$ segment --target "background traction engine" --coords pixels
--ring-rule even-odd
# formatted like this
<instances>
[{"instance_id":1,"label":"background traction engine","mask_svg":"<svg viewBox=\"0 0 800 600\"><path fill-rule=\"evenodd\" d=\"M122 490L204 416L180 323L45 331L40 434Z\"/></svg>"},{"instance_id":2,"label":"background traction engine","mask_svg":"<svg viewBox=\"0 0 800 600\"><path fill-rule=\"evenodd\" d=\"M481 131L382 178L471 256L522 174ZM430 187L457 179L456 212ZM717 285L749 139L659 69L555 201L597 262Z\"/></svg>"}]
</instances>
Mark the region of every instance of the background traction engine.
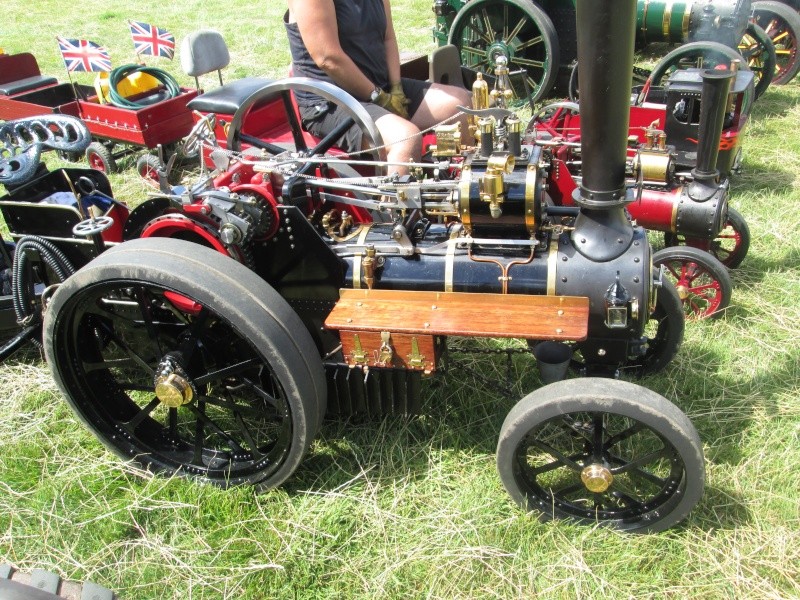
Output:
<instances>
[{"instance_id":1,"label":"background traction engine","mask_svg":"<svg viewBox=\"0 0 800 600\"><path fill-rule=\"evenodd\" d=\"M638 181L641 188L635 201L627 206L628 212L637 223L652 231L663 231L666 248L654 253L654 263L665 267L668 276L678 289L688 317L720 316L731 300L732 284L727 269L737 266L745 257L749 244L749 231L743 217L728 205L730 176L739 158L741 137L752 101L753 77L751 71L687 69L673 73L666 87L651 90L652 102L630 107L630 132L627 169L629 177ZM579 106L573 103L556 103L542 109L531 121L527 132L549 149L557 168L551 169L548 183L550 199L557 205L573 205L572 195L582 177Z\"/></svg>"},{"instance_id":2,"label":"background traction engine","mask_svg":"<svg viewBox=\"0 0 800 600\"><path fill-rule=\"evenodd\" d=\"M543 146L525 141L518 118L502 105L473 110L480 137L478 148L457 149L452 132L441 131L432 163L409 164L412 175L327 177L340 159L291 153L262 160L231 160L231 184L256 186L259 199L205 184L163 196L171 208L164 214L157 202L125 220L126 241L103 242L98 232L92 251L50 296L44 313L43 346L53 377L75 414L110 450L148 470L197 478L221 486L251 484L267 489L283 484L299 467L327 412L383 414L418 410L423 377L442 371L448 336L520 338L533 345L545 385L521 399L507 415L500 430L496 461L501 481L517 504L546 518L565 518L632 531L662 531L684 518L703 494L704 470L701 440L687 416L662 396L614 376L657 372L674 357L683 334L683 313L675 290L654 270L644 229L633 225L624 210L636 193L626 182L627 120L636 10L635 0L578 0L579 55L592 56L595 68L581 73L583 97L581 136L582 176L571 206L553 206L544 189L554 164ZM197 216L204 204L218 228L220 248L201 235L135 237L180 213ZM589 377L564 380L569 367ZM242 119L234 117L229 135L237 136ZM64 237L53 242L65 248L79 244ZM6 204L15 210L25 200L18 196ZM372 223L350 217L365 210Z\"/></svg>"}]
</instances>

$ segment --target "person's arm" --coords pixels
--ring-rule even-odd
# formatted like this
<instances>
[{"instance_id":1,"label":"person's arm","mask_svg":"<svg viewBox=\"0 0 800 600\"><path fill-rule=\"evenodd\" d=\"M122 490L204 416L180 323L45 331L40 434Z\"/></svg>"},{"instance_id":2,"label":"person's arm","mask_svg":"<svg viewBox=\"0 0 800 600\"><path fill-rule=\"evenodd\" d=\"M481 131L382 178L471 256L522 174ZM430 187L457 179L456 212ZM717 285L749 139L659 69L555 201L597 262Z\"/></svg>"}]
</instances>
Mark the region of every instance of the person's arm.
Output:
<instances>
[{"instance_id":1,"label":"person's arm","mask_svg":"<svg viewBox=\"0 0 800 600\"><path fill-rule=\"evenodd\" d=\"M339 86L360 100L369 100L372 92L376 87L374 82L370 81L342 49L339 40L334 3L330 0L288 0L290 19L296 22L301 36L314 62Z\"/></svg>"},{"instance_id":2,"label":"person's arm","mask_svg":"<svg viewBox=\"0 0 800 600\"><path fill-rule=\"evenodd\" d=\"M399 48L393 24L391 13L390 0L383 0L385 9L386 19L386 31L385 36L386 56L388 68L388 72L390 84L394 84L399 83L401 79L400 70L400 63Z\"/></svg>"}]
</instances>

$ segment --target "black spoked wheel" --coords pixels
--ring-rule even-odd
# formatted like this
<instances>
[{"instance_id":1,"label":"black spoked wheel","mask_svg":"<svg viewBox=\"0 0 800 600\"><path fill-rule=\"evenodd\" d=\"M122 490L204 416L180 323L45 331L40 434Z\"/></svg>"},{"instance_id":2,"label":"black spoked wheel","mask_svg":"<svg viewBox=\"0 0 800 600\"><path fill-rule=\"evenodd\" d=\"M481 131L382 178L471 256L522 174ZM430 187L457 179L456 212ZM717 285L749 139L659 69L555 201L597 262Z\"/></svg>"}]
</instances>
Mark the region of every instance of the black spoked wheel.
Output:
<instances>
[{"instance_id":1,"label":"black spoked wheel","mask_svg":"<svg viewBox=\"0 0 800 600\"><path fill-rule=\"evenodd\" d=\"M535 102L548 93L554 84L558 69L560 54L558 40L554 25L545 12L530 0L471 0L457 14L450 29L448 43L455 45L460 50L463 65L494 75L495 58L501 55L507 57L509 72L524 71L529 95ZM518 97L524 98L525 83L515 90Z\"/></svg>"},{"instance_id":2,"label":"black spoked wheel","mask_svg":"<svg viewBox=\"0 0 800 600\"><path fill-rule=\"evenodd\" d=\"M544 387L523 398L508 414L502 426L497 449L497 467L504 486L513 499L526 510L540 511L542 520L562 518L589 524L597 523L630 532L653 532L667 529L685 518L702 496L705 476L702 446L696 430L685 414L663 397L638 385L618 380L586 378L562 381Z\"/></svg>"},{"instance_id":3,"label":"black spoked wheel","mask_svg":"<svg viewBox=\"0 0 800 600\"><path fill-rule=\"evenodd\" d=\"M777 66L772 82L777 85L783 85L792 80L800 70L800 50L798 40L800 36L800 14L791 7L774 0L752 2L752 20L764 30L773 43L776 52Z\"/></svg>"},{"instance_id":4,"label":"black spoked wheel","mask_svg":"<svg viewBox=\"0 0 800 600\"><path fill-rule=\"evenodd\" d=\"M192 476L222 486L248 483L268 487L279 485L296 469L318 428L325 410L325 384L322 366L314 344L299 318L275 291L247 268L213 251L185 241L170 239L143 239L124 243L102 254L64 283L53 297L46 316L44 341L47 360L55 379L77 416L114 452L154 472Z\"/></svg>"},{"instance_id":5,"label":"black spoked wheel","mask_svg":"<svg viewBox=\"0 0 800 600\"><path fill-rule=\"evenodd\" d=\"M683 340L685 320L682 303L677 291L668 278L664 278L661 287L657 290L655 306L644 328L642 343L643 353L627 360L620 368L627 374L634 377L656 374L666 368L676 355ZM588 353L586 346L580 342L573 344L574 353L570 365L571 369L582 374L596 374L600 370L609 371L592 359L592 349Z\"/></svg>"},{"instance_id":6,"label":"black spoked wheel","mask_svg":"<svg viewBox=\"0 0 800 600\"><path fill-rule=\"evenodd\" d=\"M720 316L730 303L732 292L732 283L726 267L712 255L702 250L688 246L675 246L659 250L653 256L653 266L663 266L665 275L674 285L681 300L686 318L695 319Z\"/></svg>"},{"instance_id":7,"label":"black spoked wheel","mask_svg":"<svg viewBox=\"0 0 800 600\"><path fill-rule=\"evenodd\" d=\"M708 41L692 42L678 47L663 57L652 71L649 79L652 86L663 86L671 74L677 70L695 67L712 68L722 65L728 67L735 60L742 60L742 56L734 50L720 43Z\"/></svg>"},{"instance_id":8,"label":"black spoked wheel","mask_svg":"<svg viewBox=\"0 0 800 600\"><path fill-rule=\"evenodd\" d=\"M776 71L776 60L775 46L770 38L763 29L754 23L748 23L745 33L738 46L738 50L755 76L755 98L760 97L768 88Z\"/></svg>"},{"instance_id":9,"label":"black spoked wheel","mask_svg":"<svg viewBox=\"0 0 800 600\"><path fill-rule=\"evenodd\" d=\"M657 290L655 307L645 327L646 350L643 355L629 362L624 368L627 373L638 376L648 375L657 373L665 369L677 354L683 339L685 320L681 300L677 291L670 281L664 279L661 288Z\"/></svg>"},{"instance_id":10,"label":"black spoked wheel","mask_svg":"<svg viewBox=\"0 0 800 600\"><path fill-rule=\"evenodd\" d=\"M751 237L749 228L743 216L735 209L728 207L728 213L727 218L719 234L711 241L694 238L685 238L668 232L664 233L665 246L673 246L684 244L705 250L719 260L728 269L737 268L748 254Z\"/></svg>"}]
</instances>

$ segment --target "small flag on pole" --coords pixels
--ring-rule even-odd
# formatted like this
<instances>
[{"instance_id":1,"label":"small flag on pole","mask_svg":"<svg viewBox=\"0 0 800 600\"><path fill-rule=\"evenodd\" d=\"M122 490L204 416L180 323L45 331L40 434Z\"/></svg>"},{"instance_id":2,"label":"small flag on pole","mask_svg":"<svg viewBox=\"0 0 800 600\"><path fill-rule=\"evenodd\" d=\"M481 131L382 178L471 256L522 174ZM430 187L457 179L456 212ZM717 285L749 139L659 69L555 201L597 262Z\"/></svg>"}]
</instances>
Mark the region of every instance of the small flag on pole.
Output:
<instances>
[{"instance_id":1,"label":"small flag on pole","mask_svg":"<svg viewBox=\"0 0 800 600\"><path fill-rule=\"evenodd\" d=\"M82 72L103 71L107 72L111 70L111 61L109 53L105 48L93 42L86 40L58 38L57 39L60 50L68 72Z\"/></svg>"},{"instance_id":2,"label":"small flag on pole","mask_svg":"<svg viewBox=\"0 0 800 600\"><path fill-rule=\"evenodd\" d=\"M175 37L165 29L159 28L143 22L129 21L131 34L134 44L136 55L146 55L161 56L169 59L173 58L175 51Z\"/></svg>"}]
</instances>

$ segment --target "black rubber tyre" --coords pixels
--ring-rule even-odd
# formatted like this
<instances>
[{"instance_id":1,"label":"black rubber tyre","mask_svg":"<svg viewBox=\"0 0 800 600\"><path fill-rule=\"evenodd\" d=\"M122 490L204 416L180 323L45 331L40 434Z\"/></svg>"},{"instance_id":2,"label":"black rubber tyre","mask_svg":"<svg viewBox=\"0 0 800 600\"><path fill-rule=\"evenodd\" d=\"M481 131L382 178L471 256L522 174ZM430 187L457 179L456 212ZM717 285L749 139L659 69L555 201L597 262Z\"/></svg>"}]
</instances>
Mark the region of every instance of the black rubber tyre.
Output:
<instances>
[{"instance_id":1,"label":"black rubber tyre","mask_svg":"<svg viewBox=\"0 0 800 600\"><path fill-rule=\"evenodd\" d=\"M53 296L45 318L44 344L47 360L56 382L77 416L116 454L154 472L194 477L221 486L250 483L267 489L279 485L294 472L314 437L325 412L326 388L321 359L302 321L277 292L247 268L214 251L181 239L137 239L109 249L67 280Z\"/></svg>"},{"instance_id":2,"label":"black rubber tyre","mask_svg":"<svg viewBox=\"0 0 800 600\"><path fill-rule=\"evenodd\" d=\"M653 266L663 266L665 275L675 287L682 302L684 313L687 319L696 319L721 316L730 303L733 288L729 273L724 265L710 253L690 246L673 246L656 251L653 256Z\"/></svg>"},{"instance_id":3,"label":"black rubber tyre","mask_svg":"<svg viewBox=\"0 0 800 600\"><path fill-rule=\"evenodd\" d=\"M718 65L724 65L729 66L733 60L742 60L742 56L736 51L721 43L708 41L686 43L673 50L663 57L651 72L650 81L652 86L663 86L670 74L676 70L701 66L708 68L712 68Z\"/></svg>"},{"instance_id":4,"label":"black rubber tyre","mask_svg":"<svg viewBox=\"0 0 800 600\"><path fill-rule=\"evenodd\" d=\"M157 188L159 187L159 179L158 172L161 166L158 157L154 155L146 153L141 155L137 160L136 165L137 172L141 178L145 180L148 184Z\"/></svg>"},{"instance_id":5,"label":"black rubber tyre","mask_svg":"<svg viewBox=\"0 0 800 600\"><path fill-rule=\"evenodd\" d=\"M777 65L772 82L776 85L783 85L792 80L800 70L800 13L785 4L770 0L765 1L757 1L752 3L752 20L764 30L773 43L776 51Z\"/></svg>"},{"instance_id":6,"label":"black rubber tyre","mask_svg":"<svg viewBox=\"0 0 800 600\"><path fill-rule=\"evenodd\" d=\"M738 46L738 50L755 76L755 98L758 99L768 88L771 83L776 72L776 56L775 47L772 41L763 29L754 23L748 23L745 33Z\"/></svg>"},{"instance_id":7,"label":"black rubber tyre","mask_svg":"<svg viewBox=\"0 0 800 600\"><path fill-rule=\"evenodd\" d=\"M705 478L702 444L696 430L686 415L673 404L654 392L626 381L592 378L563 380L536 390L518 402L506 417L500 432L496 458L501 481L513 500L526 510L539 511L541 520L564 518L584 524L599 524L628 532L647 533L665 530L685 518L702 496Z\"/></svg>"},{"instance_id":8,"label":"black rubber tyre","mask_svg":"<svg viewBox=\"0 0 800 600\"><path fill-rule=\"evenodd\" d=\"M645 328L645 336L647 340L647 349L644 355L628 363L625 367L625 372L631 375L640 376L655 374L665 369L677 354L683 339L685 324L685 320L681 300L675 287L668 280L662 282L661 288L657 290L656 305Z\"/></svg>"},{"instance_id":9,"label":"black rubber tyre","mask_svg":"<svg viewBox=\"0 0 800 600\"><path fill-rule=\"evenodd\" d=\"M530 0L471 0L457 12L449 32L448 43L457 46L461 55L462 64L494 76L495 57L501 53L507 57L509 71L525 70L527 76L527 83L530 93L529 100L534 102L544 97L553 87L559 67L560 51L557 33L551 20L543 10Z\"/></svg>"},{"instance_id":10,"label":"black rubber tyre","mask_svg":"<svg viewBox=\"0 0 800 600\"><path fill-rule=\"evenodd\" d=\"M99 142L90 143L85 152L85 157L88 162L90 167L108 174L113 173L117 167L111 149L105 145Z\"/></svg>"},{"instance_id":11,"label":"black rubber tyre","mask_svg":"<svg viewBox=\"0 0 800 600\"><path fill-rule=\"evenodd\" d=\"M711 242L693 238L684 238L668 232L664 233L665 246L675 246L682 244L706 250L721 262L728 269L736 268L742 263L749 250L751 235L747 224L743 216L735 209L728 207L728 215L725 223L721 231Z\"/></svg>"}]
</instances>

